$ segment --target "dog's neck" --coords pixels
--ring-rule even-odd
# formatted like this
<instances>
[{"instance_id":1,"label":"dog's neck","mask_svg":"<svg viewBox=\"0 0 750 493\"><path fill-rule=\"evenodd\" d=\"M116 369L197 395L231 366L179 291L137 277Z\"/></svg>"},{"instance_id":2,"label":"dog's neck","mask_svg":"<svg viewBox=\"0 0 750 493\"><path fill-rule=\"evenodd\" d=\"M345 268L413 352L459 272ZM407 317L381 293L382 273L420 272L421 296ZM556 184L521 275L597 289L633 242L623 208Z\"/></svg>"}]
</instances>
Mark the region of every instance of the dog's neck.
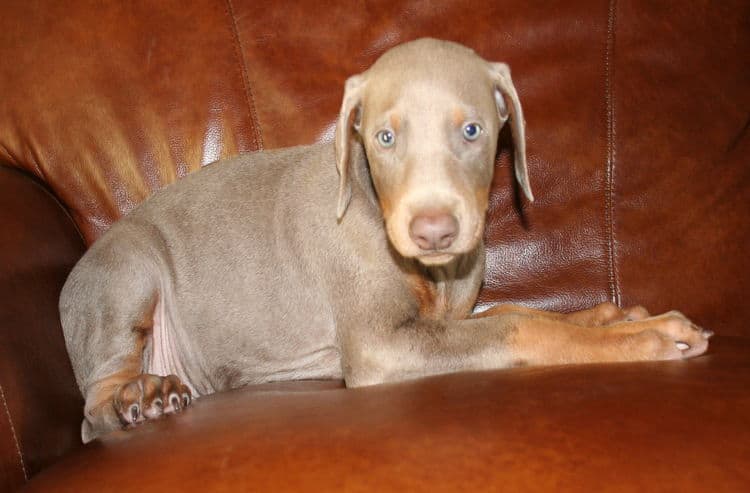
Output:
<instances>
[{"instance_id":1,"label":"dog's neck","mask_svg":"<svg viewBox=\"0 0 750 493\"><path fill-rule=\"evenodd\" d=\"M479 244L472 252L457 257L445 265L437 266L425 266L414 259L405 259L400 256L399 266L405 274L407 283L412 292L417 303L420 317L428 319L462 319L467 317L472 311L481 283L484 271L484 246L481 240Z\"/></svg>"}]
</instances>

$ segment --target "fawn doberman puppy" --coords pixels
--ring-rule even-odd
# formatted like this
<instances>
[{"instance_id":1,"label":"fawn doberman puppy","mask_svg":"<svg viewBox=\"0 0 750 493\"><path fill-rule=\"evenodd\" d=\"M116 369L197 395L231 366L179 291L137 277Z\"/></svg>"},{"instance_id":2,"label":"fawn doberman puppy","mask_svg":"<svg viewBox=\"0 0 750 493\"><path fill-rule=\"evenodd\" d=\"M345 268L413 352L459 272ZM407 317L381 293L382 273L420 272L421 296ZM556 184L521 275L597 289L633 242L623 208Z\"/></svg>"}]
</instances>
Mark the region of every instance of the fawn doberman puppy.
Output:
<instances>
[{"instance_id":1,"label":"fawn doberman puppy","mask_svg":"<svg viewBox=\"0 0 750 493\"><path fill-rule=\"evenodd\" d=\"M485 268L483 232L500 128L508 121L513 137L515 174L526 199L533 200L527 169L522 109L507 64L487 62L465 46L425 38L395 47L381 56L370 69L347 80L334 143L247 154L212 164L153 195L96 241L73 270L62 291L60 309L65 338L78 383L86 399L82 434L86 442L112 429L125 428L183 409L195 397L252 383L294 379L343 378L350 388L456 371L574 363L680 359L704 353L711 333L696 326L677 311L652 317L643 307L621 309L610 302L569 315L503 304L476 315L472 313Z\"/></svg>"}]
</instances>

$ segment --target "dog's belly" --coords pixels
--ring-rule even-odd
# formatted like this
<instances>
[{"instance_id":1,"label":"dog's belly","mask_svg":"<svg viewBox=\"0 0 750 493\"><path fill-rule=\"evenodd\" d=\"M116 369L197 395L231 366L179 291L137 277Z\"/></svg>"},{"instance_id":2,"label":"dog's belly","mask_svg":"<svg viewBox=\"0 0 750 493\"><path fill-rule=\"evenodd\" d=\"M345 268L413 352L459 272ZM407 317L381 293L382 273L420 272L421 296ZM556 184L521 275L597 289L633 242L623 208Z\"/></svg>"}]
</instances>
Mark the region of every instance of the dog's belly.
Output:
<instances>
[{"instance_id":1,"label":"dog's belly","mask_svg":"<svg viewBox=\"0 0 750 493\"><path fill-rule=\"evenodd\" d=\"M263 306L264 314L257 313L252 318L251 327L232 331L229 339L218 342L211 350L213 363L210 372L216 391L247 385L274 381L342 378L340 353L336 342L334 321L323 313L306 306L299 311L273 310Z\"/></svg>"},{"instance_id":2,"label":"dog's belly","mask_svg":"<svg viewBox=\"0 0 750 493\"><path fill-rule=\"evenodd\" d=\"M198 396L251 384L286 380L342 378L340 351L336 341L334 320L322 299L299 297L268 303L261 299L249 304L236 299L238 291L224 294L227 303L200 308L200 300L176 300L166 285L155 308L151 337L144 353L144 372L162 375L175 374Z\"/></svg>"}]
</instances>

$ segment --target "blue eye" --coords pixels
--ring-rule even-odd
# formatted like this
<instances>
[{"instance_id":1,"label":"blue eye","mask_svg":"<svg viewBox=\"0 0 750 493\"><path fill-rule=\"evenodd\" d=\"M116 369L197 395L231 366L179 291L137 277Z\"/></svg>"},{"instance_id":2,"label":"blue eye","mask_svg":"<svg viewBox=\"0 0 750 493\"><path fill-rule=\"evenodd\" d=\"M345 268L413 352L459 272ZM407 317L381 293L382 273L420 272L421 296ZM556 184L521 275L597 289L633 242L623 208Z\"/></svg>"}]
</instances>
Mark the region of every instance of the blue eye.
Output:
<instances>
[{"instance_id":1,"label":"blue eye","mask_svg":"<svg viewBox=\"0 0 750 493\"><path fill-rule=\"evenodd\" d=\"M482 129L480 125L476 123L468 123L463 128L463 135L465 139L469 141L474 141L481 135Z\"/></svg>"},{"instance_id":2,"label":"blue eye","mask_svg":"<svg viewBox=\"0 0 750 493\"><path fill-rule=\"evenodd\" d=\"M387 148L392 146L395 142L395 137L393 133L389 130L380 130L376 135L376 139L381 146Z\"/></svg>"}]
</instances>

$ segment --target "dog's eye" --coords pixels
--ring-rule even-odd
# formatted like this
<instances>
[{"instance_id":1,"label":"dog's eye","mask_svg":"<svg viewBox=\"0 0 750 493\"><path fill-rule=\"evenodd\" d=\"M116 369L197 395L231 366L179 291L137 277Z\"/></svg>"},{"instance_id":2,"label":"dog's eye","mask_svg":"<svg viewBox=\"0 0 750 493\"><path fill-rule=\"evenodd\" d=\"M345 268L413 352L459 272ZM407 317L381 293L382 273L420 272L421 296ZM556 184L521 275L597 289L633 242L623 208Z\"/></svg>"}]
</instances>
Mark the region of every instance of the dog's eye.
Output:
<instances>
[{"instance_id":1,"label":"dog's eye","mask_svg":"<svg viewBox=\"0 0 750 493\"><path fill-rule=\"evenodd\" d=\"M391 147L395 142L395 137L392 131L388 130L380 130L376 135L376 139L380 145L386 148Z\"/></svg>"},{"instance_id":2,"label":"dog's eye","mask_svg":"<svg viewBox=\"0 0 750 493\"><path fill-rule=\"evenodd\" d=\"M468 123L463 128L463 135L465 139L469 141L474 141L481 135L482 129L480 125L476 123Z\"/></svg>"}]
</instances>

